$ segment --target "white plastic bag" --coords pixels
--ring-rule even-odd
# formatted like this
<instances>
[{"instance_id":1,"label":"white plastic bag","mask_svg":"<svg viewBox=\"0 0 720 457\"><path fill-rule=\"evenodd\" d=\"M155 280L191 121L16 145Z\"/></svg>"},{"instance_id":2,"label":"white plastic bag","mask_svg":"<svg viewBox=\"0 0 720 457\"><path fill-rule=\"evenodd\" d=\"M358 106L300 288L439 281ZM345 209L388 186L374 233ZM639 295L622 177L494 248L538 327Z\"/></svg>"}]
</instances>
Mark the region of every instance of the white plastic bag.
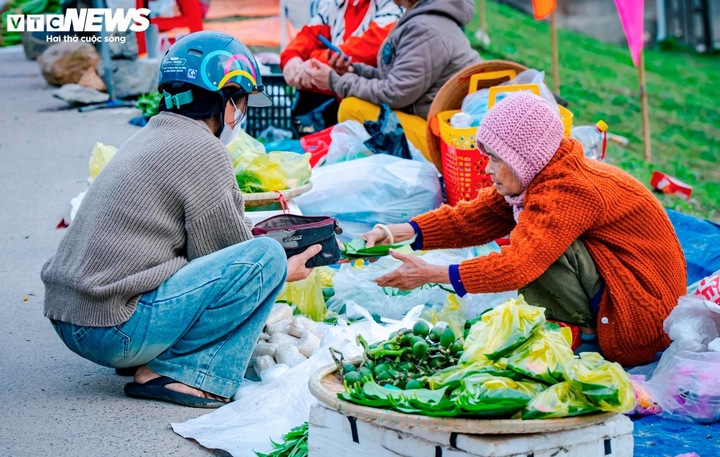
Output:
<instances>
[{"instance_id":1,"label":"white plastic bag","mask_svg":"<svg viewBox=\"0 0 720 457\"><path fill-rule=\"evenodd\" d=\"M711 423L720 420L720 385L717 381L720 377L720 353L711 350L720 334L720 305L691 296L684 296L679 299L678 305L665 320L664 328L673 341L669 348L664 352L650 380L645 384L662 410L662 415L672 419L705 423Z\"/></svg>"},{"instance_id":2,"label":"white plastic bag","mask_svg":"<svg viewBox=\"0 0 720 457\"><path fill-rule=\"evenodd\" d=\"M439 311L446 302L449 295L454 293L451 285L436 286L426 286L410 291L401 291L397 289L379 286L373 281L378 277L392 271L401 265L401 261L386 256L361 268L355 268L350 264L344 264L333 279L334 295L327 303L329 310L340 313L344 310L348 318L358 317L347 304L358 305L372 314L398 320L406 315L414 306L422 303ZM418 252L423 260L433 265L445 265L458 264L467 259L484 255L496 250L497 245L494 243L481 247L462 249L442 250ZM466 318L471 319L488 309L512 297L517 296L517 291L494 294L468 294L462 299L467 313Z\"/></svg>"},{"instance_id":3,"label":"white plastic bag","mask_svg":"<svg viewBox=\"0 0 720 457\"><path fill-rule=\"evenodd\" d=\"M413 217L436 208L442 203L441 189L436 170L432 165L412 160L408 160L384 154L378 154L356 160L315 168L312 175L313 189L307 193L295 198L294 201L305 215L327 215L337 217L343 230L342 240L347 241L368 231L377 223L400 223L407 222Z\"/></svg>"},{"instance_id":4,"label":"white plastic bag","mask_svg":"<svg viewBox=\"0 0 720 457\"><path fill-rule=\"evenodd\" d=\"M372 155L372 153L363 143L371 137L362 124L356 121L351 120L340 123L334 126L330 134L331 140L329 149L323 165L330 165Z\"/></svg>"}]
</instances>

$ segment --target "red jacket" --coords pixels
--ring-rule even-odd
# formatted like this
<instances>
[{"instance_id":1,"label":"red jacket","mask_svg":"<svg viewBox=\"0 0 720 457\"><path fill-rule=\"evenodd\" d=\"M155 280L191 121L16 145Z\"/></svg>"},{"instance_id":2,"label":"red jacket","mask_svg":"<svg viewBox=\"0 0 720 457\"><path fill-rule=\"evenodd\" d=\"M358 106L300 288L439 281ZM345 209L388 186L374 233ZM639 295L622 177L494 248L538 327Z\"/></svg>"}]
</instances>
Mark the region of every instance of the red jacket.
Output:
<instances>
[{"instance_id":1,"label":"red jacket","mask_svg":"<svg viewBox=\"0 0 720 457\"><path fill-rule=\"evenodd\" d=\"M338 47L356 63L363 63L373 66L377 66L378 49L404 11L391 0L347 0L338 8L333 0L323 0L318 4L318 9L308 25L304 26L298 34L288 45L281 54L281 69L292 57L299 57L305 60L315 58L327 64L327 49L316 37L321 34Z\"/></svg>"}]
</instances>

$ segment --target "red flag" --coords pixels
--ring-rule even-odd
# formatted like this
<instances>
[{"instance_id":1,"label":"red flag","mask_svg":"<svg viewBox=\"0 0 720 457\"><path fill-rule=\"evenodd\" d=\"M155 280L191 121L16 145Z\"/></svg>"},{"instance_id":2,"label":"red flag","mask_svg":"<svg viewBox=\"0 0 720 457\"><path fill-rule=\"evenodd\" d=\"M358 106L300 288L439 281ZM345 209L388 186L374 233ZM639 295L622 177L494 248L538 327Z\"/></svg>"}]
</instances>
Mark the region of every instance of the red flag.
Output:
<instances>
[{"instance_id":1,"label":"red flag","mask_svg":"<svg viewBox=\"0 0 720 457\"><path fill-rule=\"evenodd\" d=\"M556 0L532 0L534 15L535 19L539 20L548 17L556 8Z\"/></svg>"},{"instance_id":2,"label":"red flag","mask_svg":"<svg viewBox=\"0 0 720 457\"><path fill-rule=\"evenodd\" d=\"M615 2L627 40L633 62L636 66L638 65L640 53L643 48L644 42L643 38L644 32L644 0L615 0Z\"/></svg>"}]
</instances>

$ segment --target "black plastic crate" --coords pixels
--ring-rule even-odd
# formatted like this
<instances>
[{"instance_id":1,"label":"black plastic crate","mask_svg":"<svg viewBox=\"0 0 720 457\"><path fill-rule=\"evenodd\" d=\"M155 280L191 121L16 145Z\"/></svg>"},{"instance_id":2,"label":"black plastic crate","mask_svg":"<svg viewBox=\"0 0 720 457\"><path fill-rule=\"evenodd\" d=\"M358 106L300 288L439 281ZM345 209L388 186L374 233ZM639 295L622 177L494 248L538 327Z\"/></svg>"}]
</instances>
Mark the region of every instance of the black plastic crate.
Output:
<instances>
[{"instance_id":1,"label":"black plastic crate","mask_svg":"<svg viewBox=\"0 0 720 457\"><path fill-rule=\"evenodd\" d=\"M272 106L268 107L249 107L248 112L246 131L249 135L256 137L269 126L271 126L292 132L295 137L295 133L291 121L291 110L296 92L295 88L287 85L281 73L277 74L267 75L262 75L262 81L265 87L265 93L269 96L272 101Z\"/></svg>"}]
</instances>

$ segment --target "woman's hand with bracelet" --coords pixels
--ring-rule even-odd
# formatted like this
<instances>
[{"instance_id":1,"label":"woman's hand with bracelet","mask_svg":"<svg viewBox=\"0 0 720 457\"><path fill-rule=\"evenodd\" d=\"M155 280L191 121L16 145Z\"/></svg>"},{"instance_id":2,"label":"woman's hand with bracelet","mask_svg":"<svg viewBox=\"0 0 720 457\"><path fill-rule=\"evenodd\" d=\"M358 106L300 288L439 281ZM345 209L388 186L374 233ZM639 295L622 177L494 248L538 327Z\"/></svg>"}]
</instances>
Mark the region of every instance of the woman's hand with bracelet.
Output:
<instances>
[{"instance_id":1,"label":"woman's hand with bracelet","mask_svg":"<svg viewBox=\"0 0 720 457\"><path fill-rule=\"evenodd\" d=\"M370 248L376 245L388 244L392 244L408 240L414 236L415 232L412 226L408 223L402 224L391 224L387 225L381 224L376 224L371 231L367 232L359 237L366 240L366 247Z\"/></svg>"}]
</instances>

